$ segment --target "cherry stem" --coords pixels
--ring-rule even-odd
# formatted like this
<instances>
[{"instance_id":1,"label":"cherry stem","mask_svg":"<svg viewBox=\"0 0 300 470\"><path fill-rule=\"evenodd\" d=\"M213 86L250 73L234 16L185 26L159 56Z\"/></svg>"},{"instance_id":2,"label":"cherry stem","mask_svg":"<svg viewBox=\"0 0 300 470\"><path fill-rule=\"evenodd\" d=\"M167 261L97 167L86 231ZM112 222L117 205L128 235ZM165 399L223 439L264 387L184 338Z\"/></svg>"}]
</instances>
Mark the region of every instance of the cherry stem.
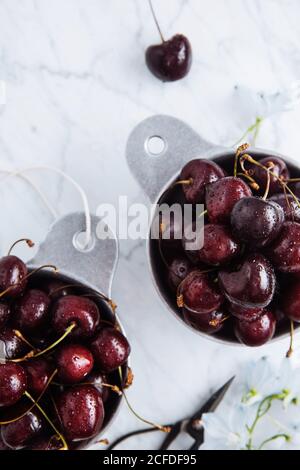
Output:
<instances>
[{"instance_id":1,"label":"cherry stem","mask_svg":"<svg viewBox=\"0 0 300 470\"><path fill-rule=\"evenodd\" d=\"M244 153L243 158L253 164L269 172L279 183L279 184L289 192L297 204L300 209L300 203L298 199L291 189L289 187L287 183L288 182L293 182L293 180L287 180L287 182L283 181L282 180L281 178L265 166L251 157L249 154L245 154Z\"/></svg>"},{"instance_id":2,"label":"cherry stem","mask_svg":"<svg viewBox=\"0 0 300 470\"><path fill-rule=\"evenodd\" d=\"M26 390L25 395L25 396L31 400L41 413L53 429L61 441L63 445L64 446L58 450L68 450L68 445L64 437L59 431L51 420L43 409L34 399Z\"/></svg>"},{"instance_id":3,"label":"cherry stem","mask_svg":"<svg viewBox=\"0 0 300 470\"><path fill-rule=\"evenodd\" d=\"M209 322L209 326L210 325L214 327L216 327L228 320L230 317L230 315L228 315L223 318L224 319L219 320L215 319L217 320L212 320Z\"/></svg>"},{"instance_id":4,"label":"cherry stem","mask_svg":"<svg viewBox=\"0 0 300 470\"><path fill-rule=\"evenodd\" d=\"M158 21L153 7L152 0L148 0L152 15L157 28L160 36L163 43L165 42L165 40L164 38L160 27Z\"/></svg>"},{"instance_id":5,"label":"cherry stem","mask_svg":"<svg viewBox=\"0 0 300 470\"><path fill-rule=\"evenodd\" d=\"M12 251L16 245L22 242L24 242L31 248L35 245L33 241L29 239L25 238L21 238L12 244L8 252L7 256L11 256L10 255Z\"/></svg>"},{"instance_id":6,"label":"cherry stem","mask_svg":"<svg viewBox=\"0 0 300 470\"><path fill-rule=\"evenodd\" d=\"M33 350L31 351L21 358L16 359L12 359L11 362L16 362L16 363L25 361L25 360L34 358L39 357L45 354L53 349L65 339L72 331L75 327L77 327L76 323L73 322L66 330L62 336L52 344L45 349L36 353Z\"/></svg>"},{"instance_id":7,"label":"cherry stem","mask_svg":"<svg viewBox=\"0 0 300 470\"><path fill-rule=\"evenodd\" d=\"M41 270L45 268L49 268L53 269L56 274L58 271L55 265L43 265L36 269L31 272L26 276L18 283L13 285L11 285L6 289L0 293L0 298L7 294L8 293L18 285L20 284L29 278L33 275L37 273Z\"/></svg>"},{"instance_id":8,"label":"cherry stem","mask_svg":"<svg viewBox=\"0 0 300 470\"><path fill-rule=\"evenodd\" d=\"M242 136L234 145L234 147L238 145L239 143L247 138L248 134L255 132L254 133L253 139L253 143L254 145L256 141L260 130L260 128L264 120L263 118L259 117L257 117L255 123L248 127L248 128Z\"/></svg>"},{"instance_id":9,"label":"cherry stem","mask_svg":"<svg viewBox=\"0 0 300 470\"><path fill-rule=\"evenodd\" d=\"M121 367L118 368L121 384L121 386L122 392L129 410L133 413L135 417L146 424L147 424L165 433L169 433L171 431L170 427L166 426L162 426L152 422L143 418L134 410L129 402L125 392L122 385L123 381L123 376Z\"/></svg>"},{"instance_id":10,"label":"cherry stem","mask_svg":"<svg viewBox=\"0 0 300 470\"><path fill-rule=\"evenodd\" d=\"M286 354L286 357L289 358L291 357L293 353L293 349L294 333L294 323L292 319L290 322L290 344L289 349Z\"/></svg>"},{"instance_id":11,"label":"cherry stem","mask_svg":"<svg viewBox=\"0 0 300 470\"><path fill-rule=\"evenodd\" d=\"M246 170L245 171L244 173L237 173L236 177L237 176L240 177L245 177L250 183L250 185L253 189L258 191L260 188L259 186L253 178L248 174Z\"/></svg>"},{"instance_id":12,"label":"cherry stem","mask_svg":"<svg viewBox=\"0 0 300 470\"><path fill-rule=\"evenodd\" d=\"M192 185L193 183L193 178L190 178L186 180L180 180L174 183L173 186L174 187L178 185Z\"/></svg>"},{"instance_id":13,"label":"cherry stem","mask_svg":"<svg viewBox=\"0 0 300 470\"><path fill-rule=\"evenodd\" d=\"M17 421L22 418L32 410L36 405L34 404L22 414L19 416L13 419L8 421L0 422L0 425L4 425L12 423ZM47 389L52 381L54 377L57 373L57 368L52 374L48 380L44 388L38 397L36 401L39 402L45 393Z\"/></svg>"},{"instance_id":14,"label":"cherry stem","mask_svg":"<svg viewBox=\"0 0 300 470\"><path fill-rule=\"evenodd\" d=\"M36 349L23 335L19 330L15 329L13 331L16 336L20 339L32 349L36 350Z\"/></svg>"},{"instance_id":15,"label":"cherry stem","mask_svg":"<svg viewBox=\"0 0 300 470\"><path fill-rule=\"evenodd\" d=\"M248 143L245 143L241 145L237 148L235 155L234 164L234 177L238 176L237 175L237 170L239 158L242 152L246 151L250 146ZM241 138L239 142L242 140Z\"/></svg>"},{"instance_id":16,"label":"cherry stem","mask_svg":"<svg viewBox=\"0 0 300 470\"><path fill-rule=\"evenodd\" d=\"M204 210L204 211L200 213L198 217L200 218L203 217L208 214L208 210Z\"/></svg>"},{"instance_id":17,"label":"cherry stem","mask_svg":"<svg viewBox=\"0 0 300 470\"><path fill-rule=\"evenodd\" d=\"M267 182L265 192L262 198L265 202L269 194L270 186L271 177L270 173L270 169L268 169L267 174ZM274 166L270 167L270 168L274 168L272 167Z\"/></svg>"}]
</instances>

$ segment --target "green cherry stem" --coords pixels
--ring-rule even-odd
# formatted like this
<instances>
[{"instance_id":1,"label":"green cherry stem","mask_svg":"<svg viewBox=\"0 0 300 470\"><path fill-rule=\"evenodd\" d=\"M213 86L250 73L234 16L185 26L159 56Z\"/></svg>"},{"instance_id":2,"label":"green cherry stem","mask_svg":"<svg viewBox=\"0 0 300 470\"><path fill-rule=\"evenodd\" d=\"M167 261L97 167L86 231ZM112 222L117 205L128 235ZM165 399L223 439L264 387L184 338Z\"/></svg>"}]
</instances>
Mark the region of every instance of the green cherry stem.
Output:
<instances>
[{"instance_id":1,"label":"green cherry stem","mask_svg":"<svg viewBox=\"0 0 300 470\"><path fill-rule=\"evenodd\" d=\"M21 358L16 359L12 359L11 362L13 362L17 363L25 361L28 359L39 357L47 353L53 349L59 344L71 333L73 329L77 327L76 323L74 321L66 330L60 338L59 338L53 343L43 350L38 352L36 352L33 350L31 351Z\"/></svg>"},{"instance_id":2,"label":"green cherry stem","mask_svg":"<svg viewBox=\"0 0 300 470\"><path fill-rule=\"evenodd\" d=\"M150 421L141 417L132 407L128 399L123 387L123 378L122 369L120 366L118 369L120 378L122 393L129 409L137 419L151 426L152 427L157 429L165 433L169 433L171 428L157 424Z\"/></svg>"},{"instance_id":3,"label":"green cherry stem","mask_svg":"<svg viewBox=\"0 0 300 470\"><path fill-rule=\"evenodd\" d=\"M31 240L27 238L22 238L13 243L9 249L7 256L10 256L12 251L16 245L22 242L25 242L29 248L32 248L34 246L34 242Z\"/></svg>"},{"instance_id":4,"label":"green cherry stem","mask_svg":"<svg viewBox=\"0 0 300 470\"><path fill-rule=\"evenodd\" d=\"M157 28L160 36L163 43L165 42L165 40L160 27L158 21L153 7L152 0L148 0L152 15Z\"/></svg>"},{"instance_id":5,"label":"green cherry stem","mask_svg":"<svg viewBox=\"0 0 300 470\"><path fill-rule=\"evenodd\" d=\"M19 416L10 420L0 422L0 425L4 425L12 423L17 421L22 418L32 410L36 405L35 402L32 406ZM44 388L36 400L37 404L39 402L45 393L49 386L52 382L54 377L57 373L57 368L51 375L48 380Z\"/></svg>"},{"instance_id":6,"label":"green cherry stem","mask_svg":"<svg viewBox=\"0 0 300 470\"><path fill-rule=\"evenodd\" d=\"M258 448L258 450L262 450L265 445L271 442L280 438L286 439L285 440L286 442L290 441L291 438L292 437L287 434L283 433L279 433L263 441L261 445Z\"/></svg>"},{"instance_id":7,"label":"green cherry stem","mask_svg":"<svg viewBox=\"0 0 300 470\"><path fill-rule=\"evenodd\" d=\"M291 357L293 353L293 349L294 333L294 324L293 320L290 320L290 345L288 350L286 354L286 357L289 358Z\"/></svg>"}]
</instances>

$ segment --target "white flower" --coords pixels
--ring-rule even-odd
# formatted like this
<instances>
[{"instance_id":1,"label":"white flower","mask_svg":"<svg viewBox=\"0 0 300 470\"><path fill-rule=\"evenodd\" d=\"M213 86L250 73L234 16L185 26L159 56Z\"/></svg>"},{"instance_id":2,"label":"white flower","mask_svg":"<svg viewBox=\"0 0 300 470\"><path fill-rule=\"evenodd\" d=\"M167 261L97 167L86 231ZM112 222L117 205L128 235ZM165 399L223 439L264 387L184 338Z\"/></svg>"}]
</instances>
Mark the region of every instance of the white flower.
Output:
<instances>
[{"instance_id":1,"label":"white flower","mask_svg":"<svg viewBox=\"0 0 300 470\"><path fill-rule=\"evenodd\" d=\"M300 81L296 81L284 89L273 92L273 93L261 90L254 90L242 85L238 85L235 87L235 91L238 96L240 106L242 109L244 115L248 115L248 119L254 120L258 115L261 118L268 118L276 114L292 110L300 101Z\"/></svg>"},{"instance_id":2,"label":"white flower","mask_svg":"<svg viewBox=\"0 0 300 470\"><path fill-rule=\"evenodd\" d=\"M247 405L251 405L274 393L280 392L279 385L276 380L275 373L267 358L263 357L258 361L252 361L246 365L239 376L238 385L240 392L242 402Z\"/></svg>"},{"instance_id":3,"label":"white flower","mask_svg":"<svg viewBox=\"0 0 300 470\"><path fill-rule=\"evenodd\" d=\"M291 359L285 358L282 362L279 370L277 379L280 386L280 390L287 395L284 399L284 403L285 407L289 406L293 401L296 405L299 401L300 397L300 374L299 367L297 368L293 367Z\"/></svg>"},{"instance_id":4,"label":"white flower","mask_svg":"<svg viewBox=\"0 0 300 470\"><path fill-rule=\"evenodd\" d=\"M204 414L202 418L205 431L205 441L200 450L239 450L246 449L246 445L249 437L247 428L253 420L253 411L249 412L250 409L241 405L241 406L222 407L222 410L218 410L213 413Z\"/></svg>"}]
</instances>

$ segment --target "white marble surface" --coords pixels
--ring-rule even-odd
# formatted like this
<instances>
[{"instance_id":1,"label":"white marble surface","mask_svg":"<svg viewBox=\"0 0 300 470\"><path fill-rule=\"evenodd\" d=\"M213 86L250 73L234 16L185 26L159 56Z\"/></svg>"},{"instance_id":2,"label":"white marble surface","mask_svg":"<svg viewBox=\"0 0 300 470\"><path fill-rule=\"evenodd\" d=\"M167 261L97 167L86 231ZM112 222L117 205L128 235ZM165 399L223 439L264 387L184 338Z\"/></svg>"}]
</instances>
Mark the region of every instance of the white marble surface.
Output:
<instances>
[{"instance_id":1,"label":"white marble surface","mask_svg":"<svg viewBox=\"0 0 300 470\"><path fill-rule=\"evenodd\" d=\"M124 150L128 134L140 120L154 113L167 113L184 119L206 138L223 145L232 145L254 118L248 108L236 99L233 88L238 84L268 91L278 90L300 77L300 2L296 0L190 0L154 1L163 31L167 37L177 32L186 32L193 46L195 60L190 74L185 80L171 84L162 84L150 75L144 63L144 49L159 39L145 0L15 0L0 0L0 79L6 81L7 101L0 109L0 169L44 164L57 166L75 178L87 192L91 206L94 211L100 202L117 202L118 194L128 195L131 201L145 201L143 194L129 172L125 161ZM226 347L199 337L183 327L168 312L156 294L149 275L144 242L122 242L118 269L113 287L113 296L119 304L119 313L132 345L132 364L136 380L128 394L136 409L144 416L161 424L192 414L211 389L219 385L233 374L237 367L249 358L269 354L273 357L283 356L288 344L280 342L258 350ZM1 183L1 252L16 238L25 234L36 240L42 239L52 219L32 190L19 180ZM299 159L299 124L300 108L294 111L271 119L264 125L258 141L260 146L274 149ZM60 214L81 208L80 201L70 186L55 175L40 173L33 178L44 190ZM105 437L113 438L140 425L124 406L118 418ZM143 446L137 439L126 448ZM147 439L149 446L155 446L156 438Z\"/></svg>"}]
</instances>

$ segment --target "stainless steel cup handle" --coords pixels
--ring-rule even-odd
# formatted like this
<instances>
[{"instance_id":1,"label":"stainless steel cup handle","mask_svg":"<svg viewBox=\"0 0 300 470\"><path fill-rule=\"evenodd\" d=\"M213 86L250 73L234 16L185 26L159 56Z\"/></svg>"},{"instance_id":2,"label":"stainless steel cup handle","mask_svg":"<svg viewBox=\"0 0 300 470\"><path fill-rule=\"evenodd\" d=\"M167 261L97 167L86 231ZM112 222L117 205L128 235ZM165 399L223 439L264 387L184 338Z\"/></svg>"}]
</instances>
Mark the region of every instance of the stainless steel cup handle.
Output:
<instances>
[{"instance_id":1,"label":"stainless steel cup handle","mask_svg":"<svg viewBox=\"0 0 300 470\"><path fill-rule=\"evenodd\" d=\"M33 259L29 262L29 267L34 268L46 264L54 264L62 274L91 287L109 297L111 294L111 286L117 262L118 254L118 246L115 234L97 217L93 215L91 217L92 236L90 245L83 251L78 244L79 234L85 231L85 214L80 212L69 214L57 220L51 227L44 241L40 245L37 253ZM105 239L99 239L97 235L102 227L109 234L109 238Z\"/></svg>"},{"instance_id":2,"label":"stainless steel cup handle","mask_svg":"<svg viewBox=\"0 0 300 470\"><path fill-rule=\"evenodd\" d=\"M192 128L177 118L165 115L155 115L143 121L133 129L128 139L126 150L126 156L129 167L133 175L149 198L151 202L155 202L159 193L176 173L189 161L194 158L209 158L222 149L200 137Z\"/></svg>"}]
</instances>

